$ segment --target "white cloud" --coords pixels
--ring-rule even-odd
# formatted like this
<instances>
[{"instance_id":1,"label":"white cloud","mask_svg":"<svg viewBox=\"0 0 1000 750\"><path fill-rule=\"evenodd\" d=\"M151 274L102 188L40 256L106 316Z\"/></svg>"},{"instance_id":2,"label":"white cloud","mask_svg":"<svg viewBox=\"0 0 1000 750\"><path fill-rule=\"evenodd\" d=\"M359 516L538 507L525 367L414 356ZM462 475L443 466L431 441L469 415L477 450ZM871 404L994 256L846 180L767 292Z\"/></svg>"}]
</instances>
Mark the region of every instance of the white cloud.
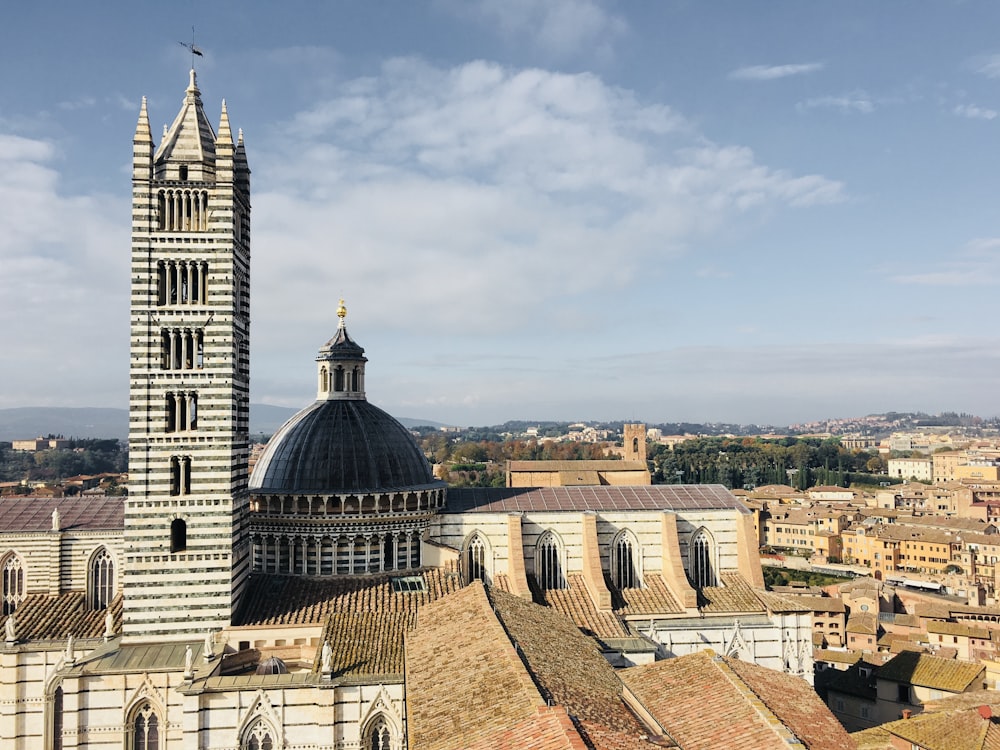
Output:
<instances>
[{"instance_id":1,"label":"white cloud","mask_svg":"<svg viewBox=\"0 0 1000 750\"><path fill-rule=\"evenodd\" d=\"M998 115L998 111L980 107L976 105L968 104L961 104L954 107L953 112L956 115L972 119L981 119L990 120L995 119Z\"/></svg>"},{"instance_id":2,"label":"white cloud","mask_svg":"<svg viewBox=\"0 0 1000 750\"><path fill-rule=\"evenodd\" d=\"M924 271L891 276L889 280L902 284L954 287L971 287L992 286L1000 284L1000 238L980 238L971 241L952 258Z\"/></svg>"},{"instance_id":3,"label":"white cloud","mask_svg":"<svg viewBox=\"0 0 1000 750\"><path fill-rule=\"evenodd\" d=\"M507 38L526 38L542 52L556 59L562 59L584 52L606 58L612 54L614 45L628 30L628 25L621 16L609 12L596 0L478 0L474 2L463 2L459 0L446 0L441 5L459 16L471 17L487 27L496 29Z\"/></svg>"},{"instance_id":4,"label":"white cloud","mask_svg":"<svg viewBox=\"0 0 1000 750\"><path fill-rule=\"evenodd\" d=\"M127 201L102 195L66 196L59 191L60 174L51 166L58 154L52 143L0 133L0 281L0 322L7 354L0 362L0 407L48 403L78 405L82 395L103 402L116 390L120 398L126 381L125 369L117 364L125 361L125 339L113 332L121 331L127 296L127 263L128 231L121 218L127 214ZM107 362L115 362L111 378L104 368Z\"/></svg>"},{"instance_id":5,"label":"white cloud","mask_svg":"<svg viewBox=\"0 0 1000 750\"><path fill-rule=\"evenodd\" d=\"M975 71L990 78L1000 78L1000 54L993 54L977 58L972 62L972 66Z\"/></svg>"},{"instance_id":6,"label":"white cloud","mask_svg":"<svg viewBox=\"0 0 1000 750\"><path fill-rule=\"evenodd\" d=\"M820 108L837 110L845 114L856 112L866 114L875 111L875 104L870 96L864 90L856 90L839 96L827 96L811 98L797 104L797 110L802 111Z\"/></svg>"},{"instance_id":7,"label":"white cloud","mask_svg":"<svg viewBox=\"0 0 1000 750\"><path fill-rule=\"evenodd\" d=\"M730 72L728 78L735 80L751 80L756 81L773 80L793 76L807 74L819 71L825 67L823 63L814 62L810 63L790 64L769 66L763 65L756 65L739 68Z\"/></svg>"}]
</instances>

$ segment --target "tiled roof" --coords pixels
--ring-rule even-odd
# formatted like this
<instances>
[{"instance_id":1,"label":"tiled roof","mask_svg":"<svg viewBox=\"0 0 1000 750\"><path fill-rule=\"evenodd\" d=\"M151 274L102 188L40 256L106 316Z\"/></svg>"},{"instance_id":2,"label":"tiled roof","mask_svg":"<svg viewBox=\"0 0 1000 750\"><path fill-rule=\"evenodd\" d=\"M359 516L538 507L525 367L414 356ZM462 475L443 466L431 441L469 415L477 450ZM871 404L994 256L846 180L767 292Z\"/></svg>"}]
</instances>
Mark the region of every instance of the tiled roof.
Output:
<instances>
[{"instance_id":1,"label":"tiled roof","mask_svg":"<svg viewBox=\"0 0 1000 750\"><path fill-rule=\"evenodd\" d=\"M961 636L986 640L991 639L991 633L988 629L974 627L966 624L941 621L928 621L926 626L928 633L957 636Z\"/></svg>"},{"instance_id":2,"label":"tiled roof","mask_svg":"<svg viewBox=\"0 0 1000 750\"><path fill-rule=\"evenodd\" d=\"M82 592L66 592L58 595L38 594L29 594L18 605L15 613L16 633L19 640L64 640L71 634L76 638L101 638L105 630L106 610L94 610L87 607L86 595ZM119 593L111 603L116 632L120 632L122 620L122 598ZM0 628L6 624L7 615L0 619Z\"/></svg>"},{"instance_id":3,"label":"tiled roof","mask_svg":"<svg viewBox=\"0 0 1000 750\"><path fill-rule=\"evenodd\" d=\"M0 497L0 533L13 532L41 532L52 530L52 510L59 509L61 530L122 530L124 526L124 505L126 498L118 496L97 496L93 497L32 498L16 497Z\"/></svg>"},{"instance_id":4,"label":"tiled roof","mask_svg":"<svg viewBox=\"0 0 1000 750\"><path fill-rule=\"evenodd\" d=\"M862 657L862 652L854 650L841 651L826 649L815 649L813 655L814 661L818 661L833 662L843 664L856 664Z\"/></svg>"},{"instance_id":5,"label":"tiled roof","mask_svg":"<svg viewBox=\"0 0 1000 750\"><path fill-rule=\"evenodd\" d=\"M568 588L559 590L546 590L541 592L546 604L567 617L586 634L602 639L607 638L625 638L631 635L620 619L612 611L601 611L597 609L588 591L582 574L569 574L567 578Z\"/></svg>"},{"instance_id":6,"label":"tiled roof","mask_svg":"<svg viewBox=\"0 0 1000 750\"><path fill-rule=\"evenodd\" d=\"M894 750L891 733L886 730L884 726L880 725L861 731L852 733L850 736L857 746L857 750Z\"/></svg>"},{"instance_id":7,"label":"tiled roof","mask_svg":"<svg viewBox=\"0 0 1000 750\"><path fill-rule=\"evenodd\" d=\"M736 750L775 750L788 747L797 737L806 747L816 750L839 750L852 746L849 737L808 684L799 678L716 655L710 650L619 671L622 680L684 750L716 750L721 747Z\"/></svg>"},{"instance_id":8,"label":"tiled roof","mask_svg":"<svg viewBox=\"0 0 1000 750\"><path fill-rule=\"evenodd\" d=\"M593 640L583 635L570 621L553 610L493 589L490 593L497 615L512 641L517 645L527 667L546 700L565 707L577 726L595 749L640 748L650 746L639 739L646 732L622 701L620 678L598 650Z\"/></svg>"},{"instance_id":9,"label":"tiled roof","mask_svg":"<svg viewBox=\"0 0 1000 750\"><path fill-rule=\"evenodd\" d=\"M587 750L587 746L576 730L570 718L562 706L539 707L536 714L516 724L512 727L496 733L488 737L463 746L463 750L523 750L527 748L534 750Z\"/></svg>"},{"instance_id":10,"label":"tiled roof","mask_svg":"<svg viewBox=\"0 0 1000 750\"><path fill-rule=\"evenodd\" d=\"M685 608L679 604L671 592L662 576L656 573L646 573L643 578L643 588L616 589L609 585L613 595L617 594L615 604L616 613L624 617L639 615L680 614L685 612Z\"/></svg>"},{"instance_id":11,"label":"tiled roof","mask_svg":"<svg viewBox=\"0 0 1000 750\"><path fill-rule=\"evenodd\" d=\"M243 625L321 624L332 613L369 612L413 612L419 607L461 588L460 578L452 572L442 569L431 568L422 571L360 576L322 578L305 578L300 576L252 575L243 604L234 624ZM425 583L425 592L393 592L391 578L409 574L421 576Z\"/></svg>"},{"instance_id":12,"label":"tiled roof","mask_svg":"<svg viewBox=\"0 0 1000 750\"><path fill-rule=\"evenodd\" d=\"M858 612L850 615L846 624L846 631L850 633L858 633L868 635L877 635L879 624L876 614L872 612Z\"/></svg>"},{"instance_id":13,"label":"tiled roof","mask_svg":"<svg viewBox=\"0 0 1000 750\"><path fill-rule=\"evenodd\" d=\"M541 709L546 705L497 619L480 583L475 581L465 589L424 607L417 627L406 637L405 656L407 679L408 746L421 750L446 750L470 747L490 747L500 738L525 731L533 731ZM540 722L551 733L551 717ZM551 747L572 747L568 742Z\"/></svg>"},{"instance_id":14,"label":"tiled roof","mask_svg":"<svg viewBox=\"0 0 1000 750\"><path fill-rule=\"evenodd\" d=\"M994 726L992 721L985 719L975 708L962 711L938 712L918 714L910 718L890 722L881 726L885 731L914 745L918 745L926 750L980 750L986 746L987 732L991 730L1000 737L1000 727Z\"/></svg>"},{"instance_id":15,"label":"tiled roof","mask_svg":"<svg viewBox=\"0 0 1000 750\"><path fill-rule=\"evenodd\" d=\"M737 574L721 574L723 586L713 587L704 587L700 593L704 601L701 608L705 613L758 613L767 611L749 583Z\"/></svg>"},{"instance_id":16,"label":"tiled roof","mask_svg":"<svg viewBox=\"0 0 1000 750\"><path fill-rule=\"evenodd\" d=\"M584 460L540 460L536 461L510 460L507 465L509 470L519 472L559 472L564 471L571 472L580 470L591 471L648 471L646 462L616 460L586 459Z\"/></svg>"},{"instance_id":17,"label":"tiled roof","mask_svg":"<svg viewBox=\"0 0 1000 750\"><path fill-rule=\"evenodd\" d=\"M416 625L416 612L387 612L375 610L371 611L332 613L324 629L323 640L331 644L333 676L380 675L403 675L403 636ZM319 671L321 649L318 649L314 671Z\"/></svg>"},{"instance_id":18,"label":"tiled roof","mask_svg":"<svg viewBox=\"0 0 1000 750\"><path fill-rule=\"evenodd\" d=\"M845 612L845 605L842 599L838 598L821 596L796 596L796 601L815 612L823 612L828 613L841 614Z\"/></svg>"},{"instance_id":19,"label":"tiled roof","mask_svg":"<svg viewBox=\"0 0 1000 750\"><path fill-rule=\"evenodd\" d=\"M865 700L874 702L877 694L874 675L875 666L866 660L862 660L852 665L847 670L838 670L827 685L828 692L837 692L861 698ZM861 674L861 668L871 670L867 676Z\"/></svg>"},{"instance_id":20,"label":"tiled roof","mask_svg":"<svg viewBox=\"0 0 1000 750\"><path fill-rule=\"evenodd\" d=\"M678 485L610 486L597 486L529 488L470 488L448 489L445 512L454 513L482 512L495 513L535 511L579 511L592 510L605 512L639 510L661 511L666 510L733 510L743 514L751 512L722 485Z\"/></svg>"},{"instance_id":21,"label":"tiled roof","mask_svg":"<svg viewBox=\"0 0 1000 750\"><path fill-rule=\"evenodd\" d=\"M984 665L939 658L926 654L907 651L901 653L879 668L877 676L882 679L953 692L962 692L978 679L980 680L985 669Z\"/></svg>"}]
</instances>

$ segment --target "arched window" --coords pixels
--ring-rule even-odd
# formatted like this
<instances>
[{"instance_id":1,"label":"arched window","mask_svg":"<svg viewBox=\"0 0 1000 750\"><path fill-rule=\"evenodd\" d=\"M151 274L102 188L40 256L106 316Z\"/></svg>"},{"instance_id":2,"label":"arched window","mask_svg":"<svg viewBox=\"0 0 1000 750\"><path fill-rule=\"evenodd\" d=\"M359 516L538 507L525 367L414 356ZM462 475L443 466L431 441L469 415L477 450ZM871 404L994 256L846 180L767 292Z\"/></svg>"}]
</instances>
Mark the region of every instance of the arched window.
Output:
<instances>
[{"instance_id":1,"label":"arched window","mask_svg":"<svg viewBox=\"0 0 1000 750\"><path fill-rule=\"evenodd\" d=\"M478 533L473 536L468 545L467 552L467 569L468 581L478 580L487 581L486 558L486 544Z\"/></svg>"},{"instance_id":2,"label":"arched window","mask_svg":"<svg viewBox=\"0 0 1000 750\"><path fill-rule=\"evenodd\" d=\"M114 596L115 589L114 566L114 560L107 548L102 548L91 560L89 576L90 589L89 594L90 607L94 610L102 610L107 608Z\"/></svg>"},{"instance_id":3,"label":"arched window","mask_svg":"<svg viewBox=\"0 0 1000 750\"><path fill-rule=\"evenodd\" d=\"M376 721L371 724L364 746L364 750L389 750L392 746L392 735L390 726L384 717L380 716Z\"/></svg>"},{"instance_id":4,"label":"arched window","mask_svg":"<svg viewBox=\"0 0 1000 750\"><path fill-rule=\"evenodd\" d=\"M181 552L186 550L186 522L182 519L178 518L171 521L171 544L170 549L171 553Z\"/></svg>"},{"instance_id":5,"label":"arched window","mask_svg":"<svg viewBox=\"0 0 1000 750\"><path fill-rule=\"evenodd\" d=\"M628 530L623 530L614 539L611 550L611 570L613 583L618 589L635 588L641 588L641 582L638 570L636 555L639 546L633 535Z\"/></svg>"},{"instance_id":6,"label":"arched window","mask_svg":"<svg viewBox=\"0 0 1000 750\"><path fill-rule=\"evenodd\" d=\"M130 741L128 745L129 750L160 750L159 731L159 719L152 705L147 701L140 704L133 713L132 719L129 723Z\"/></svg>"},{"instance_id":7,"label":"arched window","mask_svg":"<svg viewBox=\"0 0 1000 750\"><path fill-rule=\"evenodd\" d=\"M51 747L55 750L62 750L63 746L63 709L64 701L63 690L60 685L54 692L52 706L52 740Z\"/></svg>"},{"instance_id":8,"label":"arched window","mask_svg":"<svg viewBox=\"0 0 1000 750\"><path fill-rule=\"evenodd\" d=\"M698 588L718 586L715 558L715 544L707 529L701 528L693 534L689 543L689 576L694 587Z\"/></svg>"},{"instance_id":9,"label":"arched window","mask_svg":"<svg viewBox=\"0 0 1000 750\"><path fill-rule=\"evenodd\" d=\"M547 531L540 538L536 546L535 557L536 578L539 586L543 589L562 589L566 587L566 583L563 571L562 552L561 544L553 532Z\"/></svg>"},{"instance_id":10,"label":"arched window","mask_svg":"<svg viewBox=\"0 0 1000 750\"><path fill-rule=\"evenodd\" d=\"M344 391L344 371L343 367L339 366L333 371L334 379L334 391L339 392Z\"/></svg>"},{"instance_id":11,"label":"arched window","mask_svg":"<svg viewBox=\"0 0 1000 750\"><path fill-rule=\"evenodd\" d=\"M12 614L24 597L25 588L24 579L24 572L20 558L15 554L10 554L4 561L2 569L2 596L3 600L2 615Z\"/></svg>"},{"instance_id":12,"label":"arched window","mask_svg":"<svg viewBox=\"0 0 1000 750\"><path fill-rule=\"evenodd\" d=\"M273 730L263 719L259 719L253 723L245 733L242 745L242 750L273 750L275 744Z\"/></svg>"}]
</instances>

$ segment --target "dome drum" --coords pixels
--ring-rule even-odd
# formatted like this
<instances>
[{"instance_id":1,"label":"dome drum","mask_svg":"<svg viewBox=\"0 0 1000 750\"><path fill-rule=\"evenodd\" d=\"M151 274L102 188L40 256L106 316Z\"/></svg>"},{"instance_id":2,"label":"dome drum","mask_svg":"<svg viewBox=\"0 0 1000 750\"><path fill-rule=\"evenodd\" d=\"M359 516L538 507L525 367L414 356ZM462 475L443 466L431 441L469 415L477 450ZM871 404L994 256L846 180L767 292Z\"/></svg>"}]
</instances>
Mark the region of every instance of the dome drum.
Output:
<instances>
[{"instance_id":1,"label":"dome drum","mask_svg":"<svg viewBox=\"0 0 1000 750\"><path fill-rule=\"evenodd\" d=\"M408 488L404 490L388 491L359 494L255 494L251 502L251 512L259 518L305 518L327 520L376 520L399 517L403 513L406 517L437 513L444 504L444 490L437 485L430 488Z\"/></svg>"}]
</instances>

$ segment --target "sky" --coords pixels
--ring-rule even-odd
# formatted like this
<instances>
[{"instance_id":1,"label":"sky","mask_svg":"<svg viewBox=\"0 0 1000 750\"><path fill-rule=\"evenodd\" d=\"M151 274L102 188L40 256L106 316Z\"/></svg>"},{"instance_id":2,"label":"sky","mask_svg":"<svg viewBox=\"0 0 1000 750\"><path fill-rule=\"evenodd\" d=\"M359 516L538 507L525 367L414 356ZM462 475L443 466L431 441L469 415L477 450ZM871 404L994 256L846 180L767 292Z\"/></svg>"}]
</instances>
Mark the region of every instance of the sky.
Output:
<instances>
[{"instance_id":1,"label":"sky","mask_svg":"<svg viewBox=\"0 0 1000 750\"><path fill-rule=\"evenodd\" d=\"M346 299L349 333L367 350L367 398L394 415L460 425L493 425L510 419L732 422L779 425L892 411L1000 413L1000 211L1000 4L989 2L816 1L398 0L394 2L107 2L40 2L6 6L0 39L0 406L127 406L131 137L145 95L155 140L180 109L193 56L178 42L192 42L205 53L194 61L205 110L217 128L223 98L233 127L242 129L252 173L251 401L300 408L315 399L314 356L335 331L338 298Z\"/></svg>"}]
</instances>

